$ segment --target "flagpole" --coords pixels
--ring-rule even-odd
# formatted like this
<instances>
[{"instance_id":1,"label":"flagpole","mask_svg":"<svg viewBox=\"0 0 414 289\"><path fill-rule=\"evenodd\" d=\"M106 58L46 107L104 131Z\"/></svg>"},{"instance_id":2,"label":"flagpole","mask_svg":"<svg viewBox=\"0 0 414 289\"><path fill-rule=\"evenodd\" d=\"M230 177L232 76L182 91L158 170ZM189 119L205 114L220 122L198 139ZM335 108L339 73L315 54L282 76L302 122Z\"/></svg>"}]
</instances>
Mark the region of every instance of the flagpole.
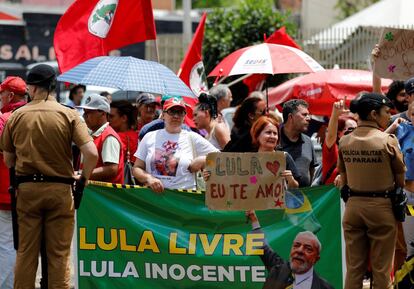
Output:
<instances>
[{"instance_id":1,"label":"flagpole","mask_svg":"<svg viewBox=\"0 0 414 289\"><path fill-rule=\"evenodd\" d=\"M241 77L233 81L226 85L229 87L249 77L254 74L247 74L245 75L244 75Z\"/></svg>"},{"instance_id":2,"label":"flagpole","mask_svg":"<svg viewBox=\"0 0 414 289\"><path fill-rule=\"evenodd\" d=\"M153 41L153 50L155 54L155 60L153 56L152 58L151 56L151 60L155 61L159 63L160 63L159 52L158 48L158 44L157 39L158 39L156 30L155 19L153 19L154 23L155 38L152 40L149 41ZM151 8L152 10L152 5ZM152 56L152 52L151 55Z\"/></svg>"},{"instance_id":3,"label":"flagpole","mask_svg":"<svg viewBox=\"0 0 414 289\"><path fill-rule=\"evenodd\" d=\"M189 45L191 41L192 35L192 24L191 13L192 5L191 0L184 0L182 1L183 9L183 42L184 52L186 51L185 50Z\"/></svg>"},{"instance_id":4,"label":"flagpole","mask_svg":"<svg viewBox=\"0 0 414 289\"><path fill-rule=\"evenodd\" d=\"M159 64L160 61L159 56L158 43L156 38L154 41L155 49L155 51L156 59Z\"/></svg>"},{"instance_id":5,"label":"flagpole","mask_svg":"<svg viewBox=\"0 0 414 289\"><path fill-rule=\"evenodd\" d=\"M147 40L146 43L148 42L148 47L150 50L151 51L149 57L147 56L144 57L148 60L155 61L159 63L160 62L158 50L157 39L152 39L154 40Z\"/></svg>"},{"instance_id":6,"label":"flagpole","mask_svg":"<svg viewBox=\"0 0 414 289\"><path fill-rule=\"evenodd\" d=\"M265 85L266 101L266 108L268 112L269 109L269 105L268 90L268 86L267 77L265 80L264 86Z\"/></svg>"},{"instance_id":7,"label":"flagpole","mask_svg":"<svg viewBox=\"0 0 414 289\"><path fill-rule=\"evenodd\" d=\"M220 75L218 81L215 81L216 84L220 84L225 80L227 79L227 76L221 77L220 79Z\"/></svg>"}]
</instances>

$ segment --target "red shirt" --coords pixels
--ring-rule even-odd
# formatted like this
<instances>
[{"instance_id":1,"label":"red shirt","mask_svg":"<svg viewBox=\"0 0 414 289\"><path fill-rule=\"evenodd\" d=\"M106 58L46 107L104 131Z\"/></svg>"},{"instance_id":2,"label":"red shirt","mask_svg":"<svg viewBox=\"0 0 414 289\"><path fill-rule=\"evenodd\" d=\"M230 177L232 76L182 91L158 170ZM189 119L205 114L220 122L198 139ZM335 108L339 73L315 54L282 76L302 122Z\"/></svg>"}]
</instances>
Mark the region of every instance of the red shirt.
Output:
<instances>
[{"instance_id":1,"label":"red shirt","mask_svg":"<svg viewBox=\"0 0 414 289\"><path fill-rule=\"evenodd\" d=\"M0 153L0 210L11 210L11 205L10 195L8 191L9 185L10 184L9 177L9 170L6 166L3 159L3 155L4 154ZM3 113L0 117L0 137L8 119L11 115L12 111L17 108L27 103L24 101L15 103L11 103L1 109Z\"/></svg>"},{"instance_id":2,"label":"red shirt","mask_svg":"<svg viewBox=\"0 0 414 289\"><path fill-rule=\"evenodd\" d=\"M130 131L122 132L118 132L118 134L123 144L124 154L124 160L126 161L128 158L128 148L129 150L129 160L133 163L135 162L136 158L134 155L137 149L138 139L138 132L133 130L128 130Z\"/></svg>"},{"instance_id":3,"label":"red shirt","mask_svg":"<svg viewBox=\"0 0 414 289\"><path fill-rule=\"evenodd\" d=\"M10 112L11 112L16 109L26 104L26 101L22 100L23 101L12 103L10 103L2 107L0 111L3 113Z\"/></svg>"},{"instance_id":4,"label":"red shirt","mask_svg":"<svg viewBox=\"0 0 414 289\"><path fill-rule=\"evenodd\" d=\"M124 152L123 144L120 138L117 133L113 130L111 126L108 125L101 134L97 137L92 137L94 138L94 142L97 148L99 156L96 168L104 166L101 153L102 152L103 144L105 140L108 136L112 136L116 138L119 142L121 146L121 148L118 165L118 171L116 176L109 179L102 180L98 180L101 181L108 182L112 183L123 184L124 180L124 159L123 150Z\"/></svg>"},{"instance_id":5,"label":"red shirt","mask_svg":"<svg viewBox=\"0 0 414 289\"><path fill-rule=\"evenodd\" d=\"M11 208L11 204L10 195L8 191L9 183L9 171L5 164L3 160L3 154L0 153L0 159L1 157L0 164L0 210L10 210Z\"/></svg>"},{"instance_id":6,"label":"red shirt","mask_svg":"<svg viewBox=\"0 0 414 289\"><path fill-rule=\"evenodd\" d=\"M338 169L336 168L338 157L338 146L335 142L333 145L329 150L325 142L323 142L322 149L322 178L323 184L332 184L338 174ZM327 180L326 178L328 172L332 172L331 173ZM335 167L333 171L332 170L333 167Z\"/></svg>"}]
</instances>

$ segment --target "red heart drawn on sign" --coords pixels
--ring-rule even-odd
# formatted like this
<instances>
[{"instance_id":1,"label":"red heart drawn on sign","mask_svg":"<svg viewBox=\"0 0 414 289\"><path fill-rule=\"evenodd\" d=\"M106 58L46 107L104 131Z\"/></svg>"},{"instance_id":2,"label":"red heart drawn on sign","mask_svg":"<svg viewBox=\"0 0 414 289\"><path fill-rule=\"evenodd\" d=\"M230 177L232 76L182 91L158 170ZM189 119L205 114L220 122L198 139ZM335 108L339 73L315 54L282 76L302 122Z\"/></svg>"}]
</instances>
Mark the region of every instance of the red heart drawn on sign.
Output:
<instances>
[{"instance_id":1,"label":"red heart drawn on sign","mask_svg":"<svg viewBox=\"0 0 414 289\"><path fill-rule=\"evenodd\" d=\"M266 164L266 168L270 171L276 176L277 176L277 173L280 167L280 163L279 162L275 160L274 162L267 162Z\"/></svg>"}]
</instances>

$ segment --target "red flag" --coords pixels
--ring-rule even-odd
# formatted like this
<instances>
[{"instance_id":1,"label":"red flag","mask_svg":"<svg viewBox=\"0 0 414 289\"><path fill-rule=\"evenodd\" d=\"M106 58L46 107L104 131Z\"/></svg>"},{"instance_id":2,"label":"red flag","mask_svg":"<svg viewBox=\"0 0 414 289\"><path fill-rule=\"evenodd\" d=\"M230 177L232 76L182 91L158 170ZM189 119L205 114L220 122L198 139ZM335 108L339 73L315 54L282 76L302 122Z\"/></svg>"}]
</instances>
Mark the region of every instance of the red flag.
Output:
<instances>
[{"instance_id":1,"label":"red flag","mask_svg":"<svg viewBox=\"0 0 414 289\"><path fill-rule=\"evenodd\" d=\"M152 11L151 0L76 0L61 17L56 27L54 38L54 47L60 71L64 72L81 63L91 58L99 56L107 55L109 51L120 48L127 45L147 40L156 38L155 26Z\"/></svg>"},{"instance_id":2,"label":"red flag","mask_svg":"<svg viewBox=\"0 0 414 289\"><path fill-rule=\"evenodd\" d=\"M265 42L267 43L271 43L289 46L299 49L301 49L301 48L286 32L286 28L283 26L278 30L273 33L269 38L267 38Z\"/></svg>"},{"instance_id":3,"label":"red flag","mask_svg":"<svg viewBox=\"0 0 414 289\"><path fill-rule=\"evenodd\" d=\"M201 92L207 92L208 90L205 73L204 66L202 60L202 45L204 34L204 29L207 13L203 13L200 21L191 43L183 60L180 66L180 68L177 74L192 90L197 97Z\"/></svg>"},{"instance_id":4,"label":"red flag","mask_svg":"<svg viewBox=\"0 0 414 289\"><path fill-rule=\"evenodd\" d=\"M196 127L194 122L193 119L193 111L195 106L198 102L198 99L191 97L183 97L184 100L186 104L186 115L184 121L184 123L190 127L194 128Z\"/></svg>"},{"instance_id":5,"label":"red flag","mask_svg":"<svg viewBox=\"0 0 414 289\"><path fill-rule=\"evenodd\" d=\"M265 40L266 43L271 43L289 46L299 49L301 49L301 48L286 32L286 28L283 26L278 30L273 33L270 37ZM243 82L249 89L249 93L258 89L263 80L265 80L266 76L267 75L256 74L258 75L253 75L243 80Z\"/></svg>"}]
</instances>

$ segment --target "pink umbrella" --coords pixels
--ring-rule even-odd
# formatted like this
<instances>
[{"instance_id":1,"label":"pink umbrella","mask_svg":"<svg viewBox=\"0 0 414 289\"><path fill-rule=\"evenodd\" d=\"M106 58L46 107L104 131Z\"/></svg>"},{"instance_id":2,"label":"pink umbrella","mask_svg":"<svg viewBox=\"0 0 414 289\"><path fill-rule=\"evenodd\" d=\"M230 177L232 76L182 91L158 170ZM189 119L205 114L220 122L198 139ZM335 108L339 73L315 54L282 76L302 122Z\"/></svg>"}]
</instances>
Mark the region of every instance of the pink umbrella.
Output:
<instances>
[{"instance_id":1,"label":"pink umbrella","mask_svg":"<svg viewBox=\"0 0 414 289\"><path fill-rule=\"evenodd\" d=\"M225 58L210 72L209 76L227 76L245 74L270 74L293 73L297 73L314 72L324 70L322 66L311 57L302 51L298 49L289 46L266 43L255 45L240 49L232 53Z\"/></svg>"},{"instance_id":2,"label":"pink umbrella","mask_svg":"<svg viewBox=\"0 0 414 289\"><path fill-rule=\"evenodd\" d=\"M332 70L326 70L300 76L285 82L277 87L270 89L268 94L269 100L269 106L273 107L290 99L297 98L306 100L309 104L309 109L312 114L329 116L331 112L333 103L338 100L343 99L346 95L348 100L355 98L360 91L372 91L372 72L360 70L334 69ZM386 91L391 80L382 80L382 90Z\"/></svg>"}]
</instances>

